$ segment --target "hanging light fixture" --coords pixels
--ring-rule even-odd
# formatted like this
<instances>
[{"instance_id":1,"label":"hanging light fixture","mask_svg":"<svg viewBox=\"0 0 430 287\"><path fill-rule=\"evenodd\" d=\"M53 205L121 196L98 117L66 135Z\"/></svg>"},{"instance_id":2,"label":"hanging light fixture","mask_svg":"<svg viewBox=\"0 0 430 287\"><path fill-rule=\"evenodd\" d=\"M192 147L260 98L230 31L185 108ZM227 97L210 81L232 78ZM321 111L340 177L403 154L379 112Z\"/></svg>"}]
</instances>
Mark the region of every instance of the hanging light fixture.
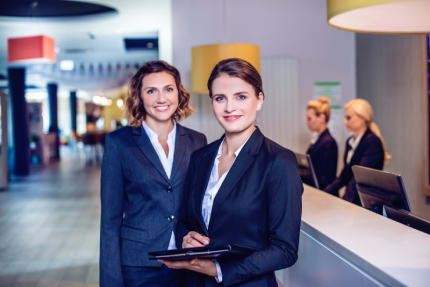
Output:
<instances>
[{"instance_id":1,"label":"hanging light fixture","mask_svg":"<svg viewBox=\"0 0 430 287\"><path fill-rule=\"evenodd\" d=\"M21 62L36 63L56 63L55 43L54 39L43 35L39 35L41 36L37 36L14 38L8 38L8 62L11 63Z\"/></svg>"},{"instance_id":2,"label":"hanging light fixture","mask_svg":"<svg viewBox=\"0 0 430 287\"><path fill-rule=\"evenodd\" d=\"M226 0L222 0L223 43L210 45L197 46L192 48L191 81L192 79L191 87L192 93L199 95L198 100L198 111L203 111L203 104L202 95L210 94L207 87L207 82L214 67L219 61L230 58L239 58L247 61L250 63L260 72L260 52L259 45L238 43L227 43ZM199 131L203 131L203 113L199 112Z\"/></svg>"},{"instance_id":3,"label":"hanging light fixture","mask_svg":"<svg viewBox=\"0 0 430 287\"><path fill-rule=\"evenodd\" d=\"M363 33L392 34L430 34L430 0L327 0L327 14L328 24L333 27L338 29Z\"/></svg>"},{"instance_id":4,"label":"hanging light fixture","mask_svg":"<svg viewBox=\"0 0 430 287\"><path fill-rule=\"evenodd\" d=\"M195 94L208 94L207 83L212 70L219 61L230 58L240 58L249 62L260 72L260 54L258 45L248 44L215 44L213 45L198 46L192 48L192 92Z\"/></svg>"}]
</instances>

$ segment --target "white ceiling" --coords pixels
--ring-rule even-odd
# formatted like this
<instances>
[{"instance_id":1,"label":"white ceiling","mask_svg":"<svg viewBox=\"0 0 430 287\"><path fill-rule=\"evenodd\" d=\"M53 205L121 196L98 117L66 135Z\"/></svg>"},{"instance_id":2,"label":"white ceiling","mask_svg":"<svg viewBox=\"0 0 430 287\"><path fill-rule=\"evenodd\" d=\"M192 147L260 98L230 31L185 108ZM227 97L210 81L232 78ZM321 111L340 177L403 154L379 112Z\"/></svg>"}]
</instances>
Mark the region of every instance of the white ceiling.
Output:
<instances>
[{"instance_id":1,"label":"white ceiling","mask_svg":"<svg viewBox=\"0 0 430 287\"><path fill-rule=\"evenodd\" d=\"M64 60L73 60L77 62L94 63L96 67L100 63L110 63L114 64L122 62L139 63L143 62L154 57L154 52L126 52L124 48L123 37L159 37L159 58L171 62L172 54L171 0L101 0L97 1L84 1L112 7L118 11L117 15L97 16L87 16L79 18L72 18L65 20L50 20L34 19L24 20L17 18L0 17L0 73L6 74L8 65L7 60L7 38L39 35L43 34L52 37L61 51L57 54L57 62ZM63 52L67 49L84 49L89 52L82 54L68 54ZM68 81L65 88L80 88L72 87L73 82ZM89 34L93 34L96 38L91 40ZM61 82L61 78L56 80Z\"/></svg>"}]
</instances>

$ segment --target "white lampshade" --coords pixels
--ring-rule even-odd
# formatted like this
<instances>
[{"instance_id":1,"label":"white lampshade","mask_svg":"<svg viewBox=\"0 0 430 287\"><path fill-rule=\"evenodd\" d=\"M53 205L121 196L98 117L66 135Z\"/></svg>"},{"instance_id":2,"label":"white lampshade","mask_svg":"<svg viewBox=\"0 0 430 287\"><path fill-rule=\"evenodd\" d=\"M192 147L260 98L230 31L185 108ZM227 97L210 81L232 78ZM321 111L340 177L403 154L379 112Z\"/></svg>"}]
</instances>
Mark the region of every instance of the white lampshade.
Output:
<instances>
[{"instance_id":1,"label":"white lampshade","mask_svg":"<svg viewBox=\"0 0 430 287\"><path fill-rule=\"evenodd\" d=\"M335 28L349 31L365 33L390 34L430 34L430 0L327 0L327 12L328 24Z\"/></svg>"}]
</instances>

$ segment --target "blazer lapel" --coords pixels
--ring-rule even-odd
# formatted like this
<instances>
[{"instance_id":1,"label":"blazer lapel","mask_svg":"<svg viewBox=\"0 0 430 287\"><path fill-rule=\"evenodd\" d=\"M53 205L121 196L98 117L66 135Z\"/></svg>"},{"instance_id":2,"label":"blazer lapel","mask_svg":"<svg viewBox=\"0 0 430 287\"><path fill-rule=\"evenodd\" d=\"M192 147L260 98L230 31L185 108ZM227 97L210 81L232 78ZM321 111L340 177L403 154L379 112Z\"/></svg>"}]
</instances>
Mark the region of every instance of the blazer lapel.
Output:
<instances>
[{"instance_id":1,"label":"blazer lapel","mask_svg":"<svg viewBox=\"0 0 430 287\"><path fill-rule=\"evenodd\" d=\"M202 212L202 207L203 199L210 177L213 166L217 153L219 146L222 141L222 137L220 140L216 141L213 145L205 154L202 158L200 162L197 177L198 177L196 191L195 206L195 210L197 213L197 217L200 224L207 237L208 233L203 217Z\"/></svg>"},{"instance_id":2,"label":"blazer lapel","mask_svg":"<svg viewBox=\"0 0 430 287\"><path fill-rule=\"evenodd\" d=\"M349 165L352 166L356 164L355 162L357 158L360 154L363 147L363 143L368 135L370 130L368 128L360 140L360 141L354 152L354 153L350 161Z\"/></svg>"},{"instance_id":3,"label":"blazer lapel","mask_svg":"<svg viewBox=\"0 0 430 287\"><path fill-rule=\"evenodd\" d=\"M170 178L173 182L173 179L178 170L184 154L186 147L185 143L186 141L186 135L182 127L178 124L176 124L176 134L175 147L173 164Z\"/></svg>"},{"instance_id":4,"label":"blazer lapel","mask_svg":"<svg viewBox=\"0 0 430 287\"><path fill-rule=\"evenodd\" d=\"M209 228L214 221L214 220L223 203L248 168L254 161L254 155L258 152L264 138L258 127L251 136L239 154L221 186L216 196L215 197L212 211L210 221Z\"/></svg>"},{"instance_id":5,"label":"blazer lapel","mask_svg":"<svg viewBox=\"0 0 430 287\"><path fill-rule=\"evenodd\" d=\"M133 131L133 137L141 151L160 173L166 181L170 183L170 181L168 177L154 148L148 136L142 127L136 129L132 129Z\"/></svg>"}]
</instances>

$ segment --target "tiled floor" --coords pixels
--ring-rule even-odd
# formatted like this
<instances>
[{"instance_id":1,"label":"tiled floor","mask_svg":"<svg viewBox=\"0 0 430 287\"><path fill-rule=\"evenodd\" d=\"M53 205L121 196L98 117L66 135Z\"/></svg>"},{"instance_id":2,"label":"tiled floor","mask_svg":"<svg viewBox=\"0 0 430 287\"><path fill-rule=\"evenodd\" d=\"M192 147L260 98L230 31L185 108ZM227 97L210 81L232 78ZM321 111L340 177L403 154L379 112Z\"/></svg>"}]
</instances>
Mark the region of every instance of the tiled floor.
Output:
<instances>
[{"instance_id":1,"label":"tiled floor","mask_svg":"<svg viewBox=\"0 0 430 287\"><path fill-rule=\"evenodd\" d=\"M66 286L81 287L98 286L99 229L100 221L100 208L99 191L100 167L94 166L85 166L78 157L72 155L70 151L62 150L62 162L34 172L28 177L13 180L5 191L0 192L0 287L37 286L61 287Z\"/></svg>"}]
</instances>

